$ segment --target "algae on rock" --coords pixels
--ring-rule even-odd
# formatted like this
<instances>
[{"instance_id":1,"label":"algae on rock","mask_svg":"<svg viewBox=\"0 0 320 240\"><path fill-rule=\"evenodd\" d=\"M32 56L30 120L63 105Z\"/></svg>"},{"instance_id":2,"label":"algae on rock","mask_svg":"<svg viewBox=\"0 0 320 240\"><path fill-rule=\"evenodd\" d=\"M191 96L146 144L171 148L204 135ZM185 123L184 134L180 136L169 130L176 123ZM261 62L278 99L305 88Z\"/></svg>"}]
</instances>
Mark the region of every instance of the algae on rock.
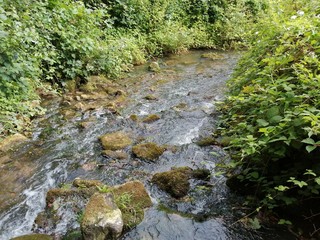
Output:
<instances>
[{"instance_id":1,"label":"algae on rock","mask_svg":"<svg viewBox=\"0 0 320 240\"><path fill-rule=\"evenodd\" d=\"M128 146L132 144L132 140L130 139L129 135L120 131L116 132L110 133L104 135L100 137L100 140L105 150L110 150L114 151L123 149Z\"/></svg>"},{"instance_id":2,"label":"algae on rock","mask_svg":"<svg viewBox=\"0 0 320 240\"><path fill-rule=\"evenodd\" d=\"M153 177L151 181L156 184L157 184L160 189L169 193L172 197L176 198L180 198L186 196L190 188L189 178L190 178L192 171L192 169L188 167L181 167L179 168L175 168L169 171L160 173L156 173Z\"/></svg>"}]
</instances>

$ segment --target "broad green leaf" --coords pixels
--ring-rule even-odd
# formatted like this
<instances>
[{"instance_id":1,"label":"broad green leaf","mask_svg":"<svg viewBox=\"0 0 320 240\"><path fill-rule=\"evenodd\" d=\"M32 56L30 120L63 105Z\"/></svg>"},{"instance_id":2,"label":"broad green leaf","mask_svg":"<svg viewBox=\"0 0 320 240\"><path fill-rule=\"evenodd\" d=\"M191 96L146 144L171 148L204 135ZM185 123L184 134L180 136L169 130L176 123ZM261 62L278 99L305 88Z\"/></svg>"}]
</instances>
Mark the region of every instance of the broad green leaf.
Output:
<instances>
[{"instance_id":1,"label":"broad green leaf","mask_svg":"<svg viewBox=\"0 0 320 240\"><path fill-rule=\"evenodd\" d=\"M284 225L292 225L292 222L288 220L282 219L280 219L278 223L278 224L282 225L286 224Z\"/></svg>"},{"instance_id":2,"label":"broad green leaf","mask_svg":"<svg viewBox=\"0 0 320 240\"><path fill-rule=\"evenodd\" d=\"M311 138L307 138L301 141L304 143L311 144L311 145L315 144L315 141Z\"/></svg>"},{"instance_id":3,"label":"broad green leaf","mask_svg":"<svg viewBox=\"0 0 320 240\"><path fill-rule=\"evenodd\" d=\"M315 149L317 148L317 146L313 146L309 145L310 146L306 146L306 149L308 152L309 153Z\"/></svg>"},{"instance_id":4,"label":"broad green leaf","mask_svg":"<svg viewBox=\"0 0 320 240\"><path fill-rule=\"evenodd\" d=\"M320 184L320 177L318 177L313 180L316 182L319 186Z\"/></svg>"},{"instance_id":5,"label":"broad green leaf","mask_svg":"<svg viewBox=\"0 0 320 240\"><path fill-rule=\"evenodd\" d=\"M266 120L262 119L258 119L257 121L259 127L260 126L264 127L269 125L269 124Z\"/></svg>"},{"instance_id":6,"label":"broad green leaf","mask_svg":"<svg viewBox=\"0 0 320 240\"><path fill-rule=\"evenodd\" d=\"M282 192L288 189L289 189L289 187L281 185L278 186L273 188L275 189Z\"/></svg>"}]
</instances>

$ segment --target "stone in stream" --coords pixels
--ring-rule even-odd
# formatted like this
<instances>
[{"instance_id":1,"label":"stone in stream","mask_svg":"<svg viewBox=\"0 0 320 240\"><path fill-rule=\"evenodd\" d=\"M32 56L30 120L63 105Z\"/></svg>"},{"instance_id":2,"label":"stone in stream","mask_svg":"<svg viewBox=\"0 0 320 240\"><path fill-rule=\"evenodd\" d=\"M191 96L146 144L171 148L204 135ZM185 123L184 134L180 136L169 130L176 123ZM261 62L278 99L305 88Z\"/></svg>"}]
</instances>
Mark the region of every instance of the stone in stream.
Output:
<instances>
[{"instance_id":1,"label":"stone in stream","mask_svg":"<svg viewBox=\"0 0 320 240\"><path fill-rule=\"evenodd\" d=\"M151 123L156 121L160 119L160 117L156 114L151 114L142 119L142 122L147 123Z\"/></svg>"},{"instance_id":2,"label":"stone in stream","mask_svg":"<svg viewBox=\"0 0 320 240\"><path fill-rule=\"evenodd\" d=\"M132 140L130 139L129 135L123 132L119 131L117 132L109 133L104 135L99 138L101 142L104 149L107 150L112 150L112 151L124 149L126 147L132 144Z\"/></svg>"},{"instance_id":3,"label":"stone in stream","mask_svg":"<svg viewBox=\"0 0 320 240\"><path fill-rule=\"evenodd\" d=\"M175 168L169 171L160 173L157 173L153 176L151 181L156 184L157 184L160 189L169 193L172 197L176 198L180 198L186 196L190 188L189 178L190 178L192 171L192 169L188 167L182 167L180 168Z\"/></svg>"},{"instance_id":4,"label":"stone in stream","mask_svg":"<svg viewBox=\"0 0 320 240\"><path fill-rule=\"evenodd\" d=\"M116 198L117 205L121 209L123 216L124 226L124 230L128 230L132 228L141 223L144 217L144 209L153 205L152 204L150 197L147 192L144 186L141 182L137 181L132 181L121 185L115 186L113 191Z\"/></svg>"},{"instance_id":5,"label":"stone in stream","mask_svg":"<svg viewBox=\"0 0 320 240\"><path fill-rule=\"evenodd\" d=\"M16 133L16 134L10 136L6 138L2 141L1 140L0 147L0 152L5 152L14 147L15 147L28 140L28 138L21 134Z\"/></svg>"},{"instance_id":6,"label":"stone in stream","mask_svg":"<svg viewBox=\"0 0 320 240\"><path fill-rule=\"evenodd\" d=\"M148 71L155 72L160 72L161 69L158 62L151 62L148 69L150 70Z\"/></svg>"},{"instance_id":7,"label":"stone in stream","mask_svg":"<svg viewBox=\"0 0 320 240\"><path fill-rule=\"evenodd\" d=\"M123 228L123 223L122 214L120 210L117 206L114 201L113 195L110 193L105 194L103 193L95 193L90 199L85 209L83 219L81 223L81 227L82 233L84 240L94 240L117 239L121 235Z\"/></svg>"},{"instance_id":8,"label":"stone in stream","mask_svg":"<svg viewBox=\"0 0 320 240\"><path fill-rule=\"evenodd\" d=\"M148 143L143 143L133 146L132 151L135 156L144 160L154 161L160 157L166 149L166 148L162 146L158 146L157 144L150 142Z\"/></svg>"},{"instance_id":9,"label":"stone in stream","mask_svg":"<svg viewBox=\"0 0 320 240\"><path fill-rule=\"evenodd\" d=\"M25 235L13 238L10 240L53 240L55 239L51 236L43 234L28 234L30 235Z\"/></svg>"},{"instance_id":10,"label":"stone in stream","mask_svg":"<svg viewBox=\"0 0 320 240\"><path fill-rule=\"evenodd\" d=\"M161 190L165 191L175 198L181 198L187 195L190 188L189 178L194 178L200 180L204 180L206 181L210 179L210 171L207 169L198 169L194 170L188 167L180 167L178 168L174 168L169 171L160 173L156 173L152 178L152 182L158 185Z\"/></svg>"}]
</instances>

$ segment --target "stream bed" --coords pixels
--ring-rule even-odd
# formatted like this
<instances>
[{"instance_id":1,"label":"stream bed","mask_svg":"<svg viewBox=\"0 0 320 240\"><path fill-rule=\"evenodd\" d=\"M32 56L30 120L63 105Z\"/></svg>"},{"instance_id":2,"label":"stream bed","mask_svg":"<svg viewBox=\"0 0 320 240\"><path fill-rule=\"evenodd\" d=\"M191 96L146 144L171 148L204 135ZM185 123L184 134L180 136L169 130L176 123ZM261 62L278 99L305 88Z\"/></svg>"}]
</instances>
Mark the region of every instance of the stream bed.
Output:
<instances>
[{"instance_id":1,"label":"stream bed","mask_svg":"<svg viewBox=\"0 0 320 240\"><path fill-rule=\"evenodd\" d=\"M226 80L230 77L240 55L234 52L216 52L216 58L202 58L203 51L192 51L188 53L169 57L159 60L161 72L150 72L147 65L135 67L120 83L126 93L124 97L111 107L107 104L96 101L87 107L80 101L90 99L83 94L74 102L67 99L55 98L46 103L48 110L45 116L35 120L35 128L30 141L0 157L1 169L1 193L7 192L0 199L0 240L6 240L32 232L33 224L37 216L45 207L45 198L48 190L72 182L75 178L99 180L111 186L134 180L143 182L153 202L153 206L145 211L144 220L135 228L123 235L121 239L143 240L156 239L162 240L181 239L291 239L288 233L273 229L253 230L241 223L233 224L244 215L241 205L241 198L229 192L223 176L215 174L217 163L228 161L229 157L219 145L199 146L196 141L210 137L217 119L214 103L223 100ZM102 147L98 136L117 131L129 133L135 143L147 141L172 147L161 155L157 161L146 161L133 156L131 152L132 145L126 148L127 158L118 160L102 156ZM156 173L167 171L174 167L186 167L197 169L208 169L211 174L210 180L204 184L200 181L192 180L188 196L181 201L174 199L151 183L150 179ZM61 224L45 233L60 239L68 231L79 228L79 223L66 212ZM156 121L146 122L141 120L153 113L160 117ZM123 92L116 92L114 96L123 95Z\"/></svg>"}]
</instances>

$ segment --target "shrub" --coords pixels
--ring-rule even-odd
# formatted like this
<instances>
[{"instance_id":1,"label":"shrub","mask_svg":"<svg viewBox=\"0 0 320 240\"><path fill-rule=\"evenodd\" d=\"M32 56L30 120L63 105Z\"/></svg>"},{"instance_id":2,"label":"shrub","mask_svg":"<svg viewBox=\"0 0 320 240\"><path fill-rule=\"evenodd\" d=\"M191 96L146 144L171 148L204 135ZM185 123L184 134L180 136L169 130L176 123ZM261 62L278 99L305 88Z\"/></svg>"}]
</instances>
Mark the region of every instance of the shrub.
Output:
<instances>
[{"instance_id":1,"label":"shrub","mask_svg":"<svg viewBox=\"0 0 320 240\"><path fill-rule=\"evenodd\" d=\"M320 77L319 73L320 59L320 36L319 32L320 24L319 12L320 8L318 1L310 1L298 0L294 6L290 5L289 1L277 2L265 18L257 26L251 49L241 60L232 78L229 82L230 91L228 97L220 107L223 113L220 129L223 135L231 140L229 148L234 155L235 163L231 168L236 171L240 169L239 180L248 183L256 189L256 194L261 200L260 205L272 209L276 207L298 204L309 203L310 199L318 197L320 188L320 165L318 158L320 151Z\"/></svg>"}]
</instances>

